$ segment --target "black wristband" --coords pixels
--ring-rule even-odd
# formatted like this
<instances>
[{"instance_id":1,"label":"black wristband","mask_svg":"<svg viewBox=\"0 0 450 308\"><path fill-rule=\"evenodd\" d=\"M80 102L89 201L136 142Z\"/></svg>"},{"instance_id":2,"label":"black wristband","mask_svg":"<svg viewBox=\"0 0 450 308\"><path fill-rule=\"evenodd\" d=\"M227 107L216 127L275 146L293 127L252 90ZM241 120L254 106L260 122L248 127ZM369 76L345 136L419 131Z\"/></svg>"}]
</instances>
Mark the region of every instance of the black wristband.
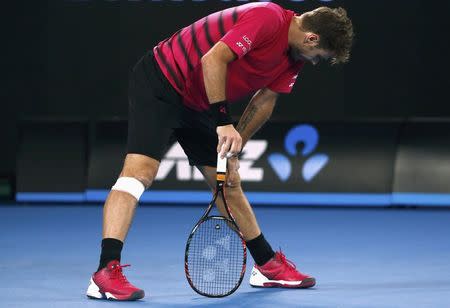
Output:
<instances>
[{"instance_id":1,"label":"black wristband","mask_svg":"<svg viewBox=\"0 0 450 308\"><path fill-rule=\"evenodd\" d=\"M229 110L228 103L225 101L215 103L211 104L210 105L213 117L217 120L216 121L217 126L221 126L228 125L233 123Z\"/></svg>"}]
</instances>

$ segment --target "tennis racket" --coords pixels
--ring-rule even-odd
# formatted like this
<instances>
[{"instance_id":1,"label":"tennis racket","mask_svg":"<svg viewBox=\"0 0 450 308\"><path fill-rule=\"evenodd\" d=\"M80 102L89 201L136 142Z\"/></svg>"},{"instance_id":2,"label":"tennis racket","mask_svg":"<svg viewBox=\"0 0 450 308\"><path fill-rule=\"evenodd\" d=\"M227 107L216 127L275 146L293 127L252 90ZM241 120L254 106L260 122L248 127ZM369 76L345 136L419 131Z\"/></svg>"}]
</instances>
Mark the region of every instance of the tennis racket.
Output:
<instances>
[{"instance_id":1,"label":"tennis racket","mask_svg":"<svg viewBox=\"0 0 450 308\"><path fill-rule=\"evenodd\" d=\"M225 197L224 186L227 163L227 158L221 159L218 154L217 167L217 178L216 190L210 203L202 216L192 230L188 238L185 251L185 271L186 277L192 289L201 295L209 297L224 297L233 293L240 285L244 276L246 267L246 247L245 242L228 206ZM222 198L226 212L228 217L209 215L213 207L216 202L217 198Z\"/></svg>"}]
</instances>

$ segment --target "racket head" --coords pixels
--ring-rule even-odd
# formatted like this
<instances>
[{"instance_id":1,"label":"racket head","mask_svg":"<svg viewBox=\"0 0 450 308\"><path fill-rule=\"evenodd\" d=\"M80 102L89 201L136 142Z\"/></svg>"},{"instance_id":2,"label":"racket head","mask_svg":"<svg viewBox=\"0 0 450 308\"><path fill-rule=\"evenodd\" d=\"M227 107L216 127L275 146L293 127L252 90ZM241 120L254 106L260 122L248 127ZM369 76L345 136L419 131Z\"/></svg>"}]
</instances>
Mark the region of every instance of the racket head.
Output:
<instances>
[{"instance_id":1,"label":"racket head","mask_svg":"<svg viewBox=\"0 0 450 308\"><path fill-rule=\"evenodd\" d=\"M240 285L244 277L246 266L246 245L235 223L227 218L220 216L209 216L200 221L193 229L187 241L185 253L185 269L186 277L190 285L194 290L201 295L209 297L224 297L233 293Z\"/></svg>"}]
</instances>

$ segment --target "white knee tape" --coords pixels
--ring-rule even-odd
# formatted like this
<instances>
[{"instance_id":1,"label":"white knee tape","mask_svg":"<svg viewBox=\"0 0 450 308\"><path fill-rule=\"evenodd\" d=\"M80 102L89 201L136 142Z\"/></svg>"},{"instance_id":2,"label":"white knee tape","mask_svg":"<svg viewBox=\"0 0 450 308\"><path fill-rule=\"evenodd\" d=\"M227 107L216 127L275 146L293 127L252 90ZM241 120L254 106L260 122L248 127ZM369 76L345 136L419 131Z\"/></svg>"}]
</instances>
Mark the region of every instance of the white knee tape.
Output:
<instances>
[{"instance_id":1,"label":"white knee tape","mask_svg":"<svg viewBox=\"0 0 450 308\"><path fill-rule=\"evenodd\" d=\"M115 184L112 188L112 190L114 190L126 192L130 194L135 197L138 201L145 190L145 186L140 181L135 178L131 177L119 177Z\"/></svg>"}]
</instances>

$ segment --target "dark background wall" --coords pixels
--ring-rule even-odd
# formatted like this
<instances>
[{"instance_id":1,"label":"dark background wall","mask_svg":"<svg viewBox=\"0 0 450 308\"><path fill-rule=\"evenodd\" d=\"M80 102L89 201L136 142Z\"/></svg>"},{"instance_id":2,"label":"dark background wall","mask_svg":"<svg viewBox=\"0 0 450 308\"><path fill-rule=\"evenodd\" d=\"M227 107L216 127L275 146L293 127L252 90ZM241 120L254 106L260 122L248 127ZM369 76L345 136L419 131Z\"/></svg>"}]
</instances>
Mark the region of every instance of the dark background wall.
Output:
<instances>
[{"instance_id":1,"label":"dark background wall","mask_svg":"<svg viewBox=\"0 0 450 308\"><path fill-rule=\"evenodd\" d=\"M20 105L18 110L21 115L104 116L126 116L127 75L131 67L145 51L180 28L213 11L243 3L235 1L76 1L52 0L46 2L21 4L20 11L23 20L19 22L16 42L20 47L13 52L20 54L19 70L26 79L26 83L19 83L20 88L26 85L27 91L16 91ZM325 1L276 1L287 8L300 12L324 5L346 7L353 21L357 35L351 61L345 66L329 67L323 64L318 67L307 66L296 85L294 95L284 97L275 116L283 120L312 119L330 119L354 117L450 116L450 110L443 102L445 89L450 83L445 74L448 61L448 37L445 30L449 28L448 12L450 4L434 1Z\"/></svg>"},{"instance_id":2,"label":"dark background wall","mask_svg":"<svg viewBox=\"0 0 450 308\"><path fill-rule=\"evenodd\" d=\"M5 68L4 82L6 95L1 103L0 130L3 141L0 164L0 178L14 178L16 153L21 137L19 126L30 119L77 120L93 123L101 119L126 118L128 72L136 61L159 41L181 28L211 12L244 3L244 1L88 1L50 0L46 1L15 1L4 6ZM345 7L353 21L357 35L350 63L344 66L330 67L321 63L318 67L307 66L299 78L292 95L282 97L274 115L274 121L344 121L350 119L369 121L381 118L389 118L401 121L415 117L450 117L450 109L447 96L449 85L449 41L448 37L450 2L417 0L409 1L325 1L307 0L303 1L275 1L280 4L299 13L323 5ZM232 107L236 116L244 108L245 103Z\"/></svg>"}]
</instances>

